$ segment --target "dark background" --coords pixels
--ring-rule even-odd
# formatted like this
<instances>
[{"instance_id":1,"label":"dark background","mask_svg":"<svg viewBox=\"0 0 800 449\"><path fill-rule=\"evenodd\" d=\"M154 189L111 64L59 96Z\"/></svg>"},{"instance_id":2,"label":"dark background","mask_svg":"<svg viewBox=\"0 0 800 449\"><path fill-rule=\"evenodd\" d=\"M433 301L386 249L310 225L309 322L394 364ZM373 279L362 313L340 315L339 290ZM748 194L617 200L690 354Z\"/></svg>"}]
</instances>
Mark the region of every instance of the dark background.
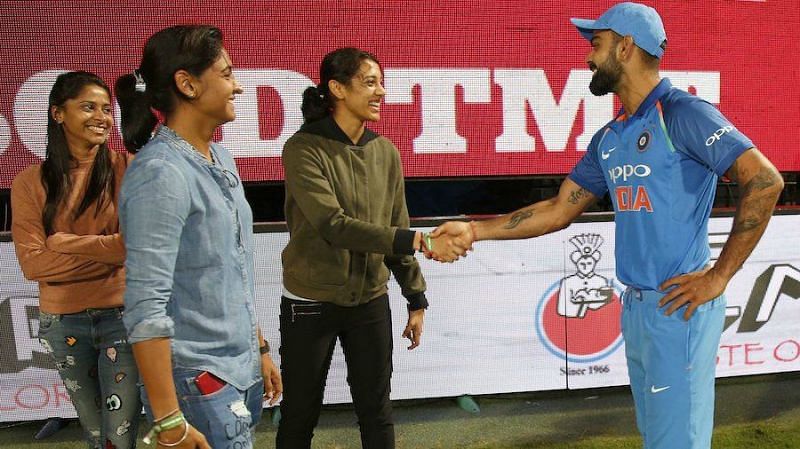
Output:
<instances>
[{"instance_id":1,"label":"dark background","mask_svg":"<svg viewBox=\"0 0 800 449\"><path fill-rule=\"evenodd\" d=\"M528 177L424 179L406 179L406 195L410 216L415 219L462 216L480 216L502 214L556 195L564 176L532 176ZM245 183L245 192L253 210L255 222L284 222L283 206L285 190L283 182ZM798 188L799 172L783 173L785 187L778 203L779 208L792 208L800 205L800 192ZM714 206L717 211L735 208L738 197L738 185L721 180L718 185ZM0 191L0 231L9 231L11 223L10 191L6 189ZM595 212L613 210L610 199L607 195L588 210Z\"/></svg>"}]
</instances>

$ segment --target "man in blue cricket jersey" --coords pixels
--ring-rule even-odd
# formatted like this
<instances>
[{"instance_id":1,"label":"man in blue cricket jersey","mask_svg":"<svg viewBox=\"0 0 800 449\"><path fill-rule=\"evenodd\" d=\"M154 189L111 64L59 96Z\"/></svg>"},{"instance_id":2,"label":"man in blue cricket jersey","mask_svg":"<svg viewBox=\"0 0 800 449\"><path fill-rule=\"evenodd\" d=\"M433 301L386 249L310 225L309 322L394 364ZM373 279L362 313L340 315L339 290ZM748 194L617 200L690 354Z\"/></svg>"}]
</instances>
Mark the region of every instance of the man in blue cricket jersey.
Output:
<instances>
[{"instance_id":1,"label":"man in blue cricket jersey","mask_svg":"<svg viewBox=\"0 0 800 449\"><path fill-rule=\"evenodd\" d=\"M668 42L661 19L655 9L636 3L617 3L596 20L572 19L580 34L592 43L586 61L593 74L589 89L594 95L617 94L623 106L616 118L595 133L586 154L564 181L557 196L494 219L470 223L450 222L439 227L433 235L448 233L454 242L468 248L474 241L530 238L565 228L597 199L609 193L615 209L617 278L628 287L624 294L622 323L630 381L636 407L637 424L647 449L708 449L711 443L716 356L724 320L725 287L757 244L767 225L784 184L778 170L712 105L672 86L669 80L660 77L658 68ZM707 226L719 176L725 175L739 184L739 202L730 235L716 263L711 267Z\"/></svg>"}]
</instances>

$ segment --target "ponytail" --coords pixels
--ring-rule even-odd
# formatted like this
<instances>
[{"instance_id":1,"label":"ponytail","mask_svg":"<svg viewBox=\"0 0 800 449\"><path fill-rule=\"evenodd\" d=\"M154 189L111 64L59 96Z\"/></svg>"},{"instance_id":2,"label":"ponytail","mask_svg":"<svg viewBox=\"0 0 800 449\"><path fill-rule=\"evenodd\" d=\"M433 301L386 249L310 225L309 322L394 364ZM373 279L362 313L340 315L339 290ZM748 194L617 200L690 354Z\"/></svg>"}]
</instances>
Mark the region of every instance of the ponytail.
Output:
<instances>
[{"instance_id":1,"label":"ponytail","mask_svg":"<svg viewBox=\"0 0 800 449\"><path fill-rule=\"evenodd\" d=\"M312 86L304 90L301 108L305 123L309 123L317 121L329 115L331 110L331 105L328 97L329 93L327 95L322 93L320 87ZM325 86L325 91L327 91L327 86Z\"/></svg>"},{"instance_id":2,"label":"ponytail","mask_svg":"<svg viewBox=\"0 0 800 449\"><path fill-rule=\"evenodd\" d=\"M121 129L124 145L129 152L135 153L149 141L153 130L159 121L151 108L151 97L146 90L142 91L137 90L136 77L132 74L127 74L119 77L115 84L116 97L120 107L121 115L120 119Z\"/></svg>"}]
</instances>

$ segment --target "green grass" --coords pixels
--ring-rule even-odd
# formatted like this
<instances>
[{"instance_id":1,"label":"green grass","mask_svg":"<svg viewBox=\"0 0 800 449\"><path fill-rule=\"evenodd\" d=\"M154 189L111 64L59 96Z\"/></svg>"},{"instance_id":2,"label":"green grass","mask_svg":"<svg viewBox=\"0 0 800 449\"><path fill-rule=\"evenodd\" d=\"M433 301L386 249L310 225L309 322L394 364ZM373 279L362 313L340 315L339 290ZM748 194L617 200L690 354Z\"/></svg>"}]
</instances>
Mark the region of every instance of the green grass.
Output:
<instances>
[{"instance_id":1,"label":"green grass","mask_svg":"<svg viewBox=\"0 0 800 449\"><path fill-rule=\"evenodd\" d=\"M453 448L480 449L641 449L641 441L638 436L583 436L567 441L555 442L546 437L533 436L531 432L520 431L513 425L508 427L493 420L485 424L502 427L506 436L497 436L497 429L483 436L476 435L477 428L465 429L459 426L460 437L453 438L453 429L444 424L434 426L426 425L399 425L398 430L398 448L449 449ZM720 426L715 431L713 449L800 449L800 417L796 412L794 416L782 416L754 423ZM76 426L72 425L51 440L44 442L34 442L32 436L39 427L30 424L0 431L0 447L7 449L37 448L76 449L85 447L79 440L80 436ZM314 447L322 449L342 449L359 448L357 432L334 428L322 428L317 434ZM274 430L260 430L258 434L258 448L273 448Z\"/></svg>"},{"instance_id":2,"label":"green grass","mask_svg":"<svg viewBox=\"0 0 800 449\"><path fill-rule=\"evenodd\" d=\"M458 408L453 400L445 399L401 402L395 408L397 449L641 449L641 441L636 432L632 403L629 392L623 388L601 390L523 394L476 398L481 408L480 414L470 414ZM800 449L800 376L796 373L789 375L756 377L721 381L717 389L717 410L713 449ZM319 449L358 449L361 445L351 407L325 407L312 447ZM50 439L37 442L32 438L42 423L27 423L0 430L0 449L73 449L84 448L78 426L74 423ZM257 449L274 448L275 427L270 423L270 415L266 413L257 433Z\"/></svg>"},{"instance_id":3,"label":"green grass","mask_svg":"<svg viewBox=\"0 0 800 449\"><path fill-rule=\"evenodd\" d=\"M800 419L777 418L751 424L724 426L718 427L714 434L713 449L795 449L800 448ZM589 437L568 442L551 442L531 440L506 443L483 442L462 446L469 449L526 449L530 448L545 449L640 449L642 444L639 436L611 437L604 436L600 437Z\"/></svg>"}]
</instances>

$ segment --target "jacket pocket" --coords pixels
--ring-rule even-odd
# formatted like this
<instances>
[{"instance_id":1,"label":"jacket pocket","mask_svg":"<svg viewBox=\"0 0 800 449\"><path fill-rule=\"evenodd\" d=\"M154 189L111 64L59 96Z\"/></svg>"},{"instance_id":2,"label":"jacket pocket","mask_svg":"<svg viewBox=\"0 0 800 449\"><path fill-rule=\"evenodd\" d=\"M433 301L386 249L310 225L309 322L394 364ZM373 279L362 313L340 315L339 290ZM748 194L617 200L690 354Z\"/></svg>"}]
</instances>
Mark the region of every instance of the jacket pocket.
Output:
<instances>
[{"instance_id":1,"label":"jacket pocket","mask_svg":"<svg viewBox=\"0 0 800 449\"><path fill-rule=\"evenodd\" d=\"M386 286L388 280L390 275L390 270L384 262L385 258L384 254L370 253L366 255L366 272L365 291L374 291Z\"/></svg>"},{"instance_id":2,"label":"jacket pocket","mask_svg":"<svg viewBox=\"0 0 800 449\"><path fill-rule=\"evenodd\" d=\"M346 250L329 247L318 252L315 260L309 260L309 269L310 281L314 284L337 286L342 286L346 284L350 276L351 255L350 251Z\"/></svg>"}]
</instances>

